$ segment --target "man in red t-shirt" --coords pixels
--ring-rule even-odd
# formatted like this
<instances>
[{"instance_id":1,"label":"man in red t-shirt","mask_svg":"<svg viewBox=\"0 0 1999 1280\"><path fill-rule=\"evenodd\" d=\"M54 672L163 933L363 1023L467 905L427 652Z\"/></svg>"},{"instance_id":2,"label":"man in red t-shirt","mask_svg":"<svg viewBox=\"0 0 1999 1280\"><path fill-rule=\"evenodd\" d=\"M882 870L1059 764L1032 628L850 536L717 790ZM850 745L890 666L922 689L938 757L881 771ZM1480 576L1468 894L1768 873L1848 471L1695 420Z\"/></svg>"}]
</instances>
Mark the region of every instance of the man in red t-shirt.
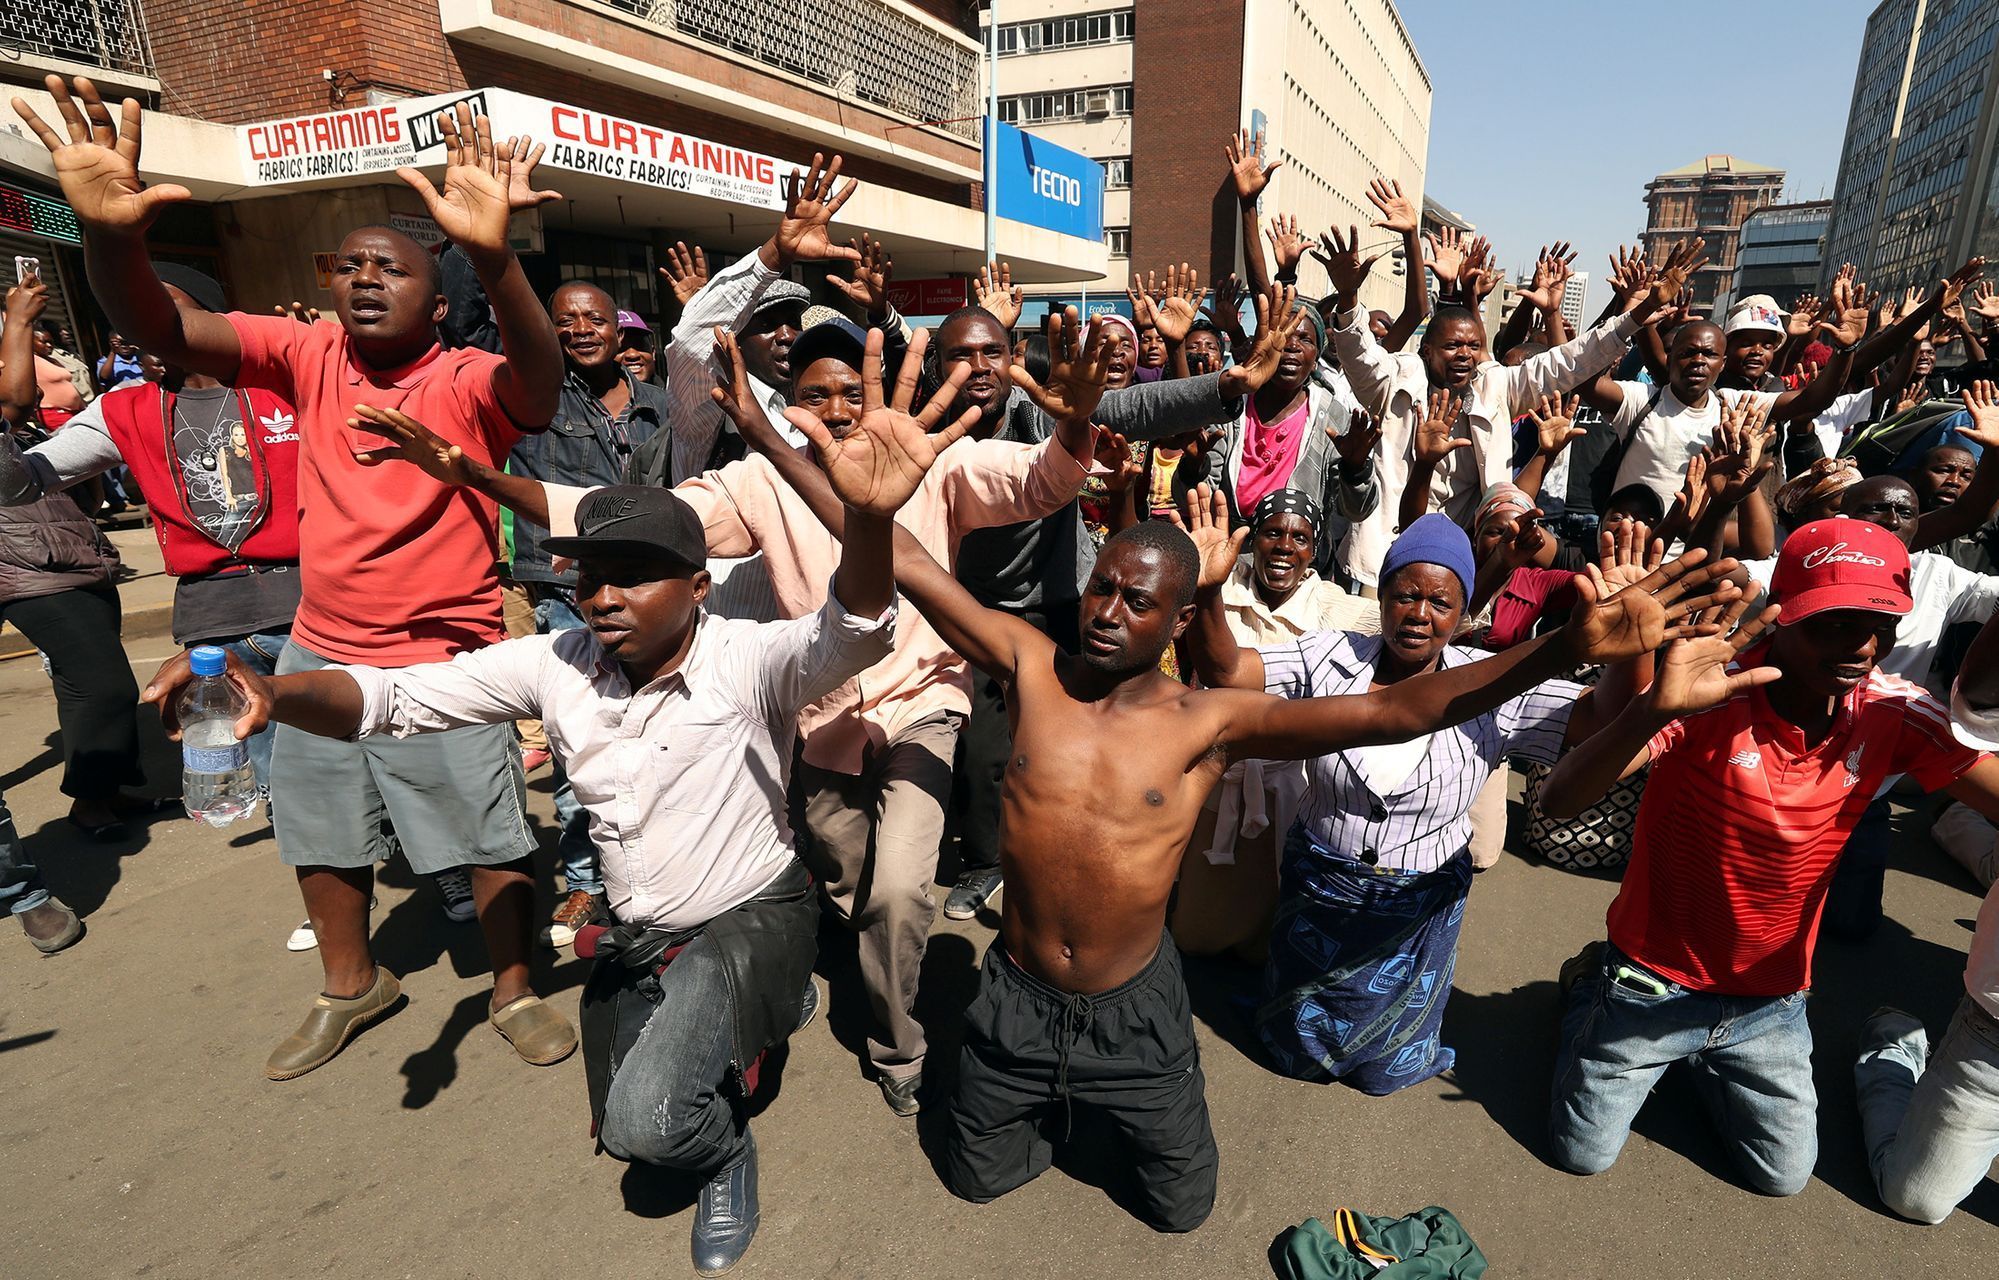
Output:
<instances>
[{"instance_id":1,"label":"man in red t-shirt","mask_svg":"<svg viewBox=\"0 0 1999 1280\"><path fill-rule=\"evenodd\" d=\"M1735 632L1674 643L1653 687L1549 774L1541 799L1550 816L1571 816L1601 797L1613 782L1650 764L1629 867L1608 915L1609 942L1569 992L1553 1089L1550 1142L1556 1163L1577 1173L1598 1173L1613 1164L1646 1097L1669 1064L1690 1061L1724 1139L1754 1190L1773 1195L1796 1194L1810 1177L1817 1154L1816 1108L1805 1007L1814 942L1837 857L1883 779L1902 772L1989 815L1999 815L1999 761L1955 742L1948 713L1920 687L1877 670L1911 604L1908 553L1896 535L1868 522L1839 518L1805 525L1784 543L1772 581L1783 615L1770 640L1752 647L1770 613Z\"/></svg>"},{"instance_id":2,"label":"man in red t-shirt","mask_svg":"<svg viewBox=\"0 0 1999 1280\"><path fill-rule=\"evenodd\" d=\"M298 473L302 596L280 673L349 662L394 667L441 660L502 639L494 504L401 469L387 484L360 457L386 442L367 428L371 409L403 409L484 462L502 461L523 430L543 428L555 412L564 369L555 334L507 242L507 219L527 176L525 140L494 146L487 120L464 108L440 121L449 155L441 194L417 169L399 171L477 271L493 309L505 355L440 348L436 330L447 309L437 261L412 239L383 225L355 229L340 244L331 284L338 324L177 309L145 255L144 233L164 205L190 196L176 185L143 186L138 177L140 107L127 99L117 126L91 84L47 79L70 138L67 143L19 98L12 105L51 151L58 179L81 225L91 285L121 332L171 363L240 386L267 386L295 404L303 452ZM529 988L532 899L523 774L506 726L480 726L420 739L343 743L280 730L271 772L280 856L294 867L319 941L325 984L301 1027L271 1055L266 1076L289 1080L329 1061L358 1030L388 1012L401 996L396 977L373 963L366 934L374 862L390 851L380 821L388 817L413 870L423 874L466 866L495 973L491 1023L529 1063L554 1063L575 1049L574 1028Z\"/></svg>"}]
</instances>

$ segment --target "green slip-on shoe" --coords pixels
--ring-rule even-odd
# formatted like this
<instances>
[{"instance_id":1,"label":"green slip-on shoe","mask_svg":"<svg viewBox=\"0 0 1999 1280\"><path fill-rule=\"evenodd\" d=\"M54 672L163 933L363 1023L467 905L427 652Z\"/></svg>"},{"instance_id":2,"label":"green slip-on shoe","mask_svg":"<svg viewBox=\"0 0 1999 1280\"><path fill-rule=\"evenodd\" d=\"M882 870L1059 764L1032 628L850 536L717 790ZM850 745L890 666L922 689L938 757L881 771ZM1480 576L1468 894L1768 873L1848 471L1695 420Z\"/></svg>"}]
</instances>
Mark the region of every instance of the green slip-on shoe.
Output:
<instances>
[{"instance_id":1,"label":"green slip-on shoe","mask_svg":"<svg viewBox=\"0 0 1999 1280\"><path fill-rule=\"evenodd\" d=\"M577 1033L562 1014L536 996L531 994L522 996L491 1015L490 1024L507 1040L522 1059L533 1065L553 1065L572 1054L578 1046Z\"/></svg>"},{"instance_id":2,"label":"green slip-on shoe","mask_svg":"<svg viewBox=\"0 0 1999 1280\"><path fill-rule=\"evenodd\" d=\"M395 976L378 964L374 983L368 991L354 998L336 998L319 994L301 1027L277 1047L266 1064L266 1077L278 1082L302 1076L331 1060L364 1027L386 1015L401 997L401 987Z\"/></svg>"}]
</instances>

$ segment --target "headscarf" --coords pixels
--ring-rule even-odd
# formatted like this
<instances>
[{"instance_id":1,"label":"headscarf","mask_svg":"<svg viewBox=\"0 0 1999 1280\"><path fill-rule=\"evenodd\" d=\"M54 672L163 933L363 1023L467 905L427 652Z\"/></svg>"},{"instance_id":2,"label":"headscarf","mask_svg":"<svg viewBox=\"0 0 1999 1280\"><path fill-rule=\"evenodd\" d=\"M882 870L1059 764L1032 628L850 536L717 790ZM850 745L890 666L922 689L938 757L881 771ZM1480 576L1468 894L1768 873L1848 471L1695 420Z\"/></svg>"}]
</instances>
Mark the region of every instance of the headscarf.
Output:
<instances>
[{"instance_id":1,"label":"headscarf","mask_svg":"<svg viewBox=\"0 0 1999 1280\"><path fill-rule=\"evenodd\" d=\"M1259 529L1273 515L1288 514L1301 516L1311 525L1315 533L1323 522L1320 505L1308 493L1293 489L1277 489L1267 494L1255 505L1250 522L1251 530Z\"/></svg>"},{"instance_id":2,"label":"headscarf","mask_svg":"<svg viewBox=\"0 0 1999 1280\"><path fill-rule=\"evenodd\" d=\"M1092 318L1102 322L1106 330L1113 327L1121 327L1124 331L1129 344L1135 353L1138 345L1138 333L1132 320L1120 314L1114 313L1106 313Z\"/></svg>"},{"instance_id":3,"label":"headscarf","mask_svg":"<svg viewBox=\"0 0 1999 1280\"><path fill-rule=\"evenodd\" d=\"M1417 563L1433 564L1446 568L1459 578L1467 605L1472 597L1475 572L1471 543L1464 531L1451 519L1441 513L1430 513L1411 523L1394 541L1383 560L1378 579L1384 589L1401 567Z\"/></svg>"},{"instance_id":4,"label":"headscarf","mask_svg":"<svg viewBox=\"0 0 1999 1280\"><path fill-rule=\"evenodd\" d=\"M1474 532L1483 528L1490 519L1504 511L1513 510L1523 514L1534 507L1533 499L1521 488L1511 482L1498 482L1489 487L1485 492L1476 511L1472 526Z\"/></svg>"},{"instance_id":5,"label":"headscarf","mask_svg":"<svg viewBox=\"0 0 1999 1280\"><path fill-rule=\"evenodd\" d=\"M1328 335L1325 321L1316 308L1308 304L1300 302L1297 307L1304 315L1306 324L1314 330L1316 345L1322 353L1326 350Z\"/></svg>"},{"instance_id":6,"label":"headscarf","mask_svg":"<svg viewBox=\"0 0 1999 1280\"><path fill-rule=\"evenodd\" d=\"M1857 462L1852 457L1830 458L1823 457L1813 461L1809 469L1782 485L1776 492L1776 506L1788 523L1794 526L1801 523L1806 512L1826 499L1841 493L1862 479Z\"/></svg>"}]
</instances>

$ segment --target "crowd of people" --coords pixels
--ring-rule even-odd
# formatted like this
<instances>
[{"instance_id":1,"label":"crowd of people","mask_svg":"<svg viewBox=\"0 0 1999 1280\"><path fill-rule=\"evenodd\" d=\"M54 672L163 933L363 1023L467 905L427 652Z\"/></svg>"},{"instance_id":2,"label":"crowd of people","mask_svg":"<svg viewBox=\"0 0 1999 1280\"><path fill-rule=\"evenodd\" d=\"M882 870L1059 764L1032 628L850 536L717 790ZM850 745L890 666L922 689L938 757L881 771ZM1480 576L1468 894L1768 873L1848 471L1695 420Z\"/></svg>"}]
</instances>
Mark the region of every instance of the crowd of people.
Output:
<instances>
[{"instance_id":1,"label":"crowd of people","mask_svg":"<svg viewBox=\"0 0 1999 1280\"><path fill-rule=\"evenodd\" d=\"M1806 999L1819 932L1862 946L1881 918L1892 795L1943 792L1937 838L1989 886L1999 805L1998 395L1986 360L1999 310L1978 258L1929 288L1879 300L1846 268L1823 297L1741 299L1711 321L1690 300L1703 242L1613 258L1609 306L1580 334L1562 320L1573 253L1544 249L1508 323L1488 334L1482 305L1503 275L1485 242L1421 233L1415 204L1389 181L1368 194L1409 265L1400 316L1360 307L1372 267L1358 227L1310 238L1259 206L1271 167L1248 133L1225 147L1246 270L1206 285L1187 263L1131 278L1129 318L1057 311L1028 333L1006 263L981 271L966 307L919 329L890 305L891 247L832 229L855 184L836 155L793 173L771 238L729 265L677 246L663 272L678 315L665 335L585 280L537 298L506 238L509 213L556 197L532 184L539 150L457 107L441 183L402 171L450 243L440 256L386 225L352 228L334 258L331 313L234 311L217 281L147 254L147 226L185 190L139 181L140 108L50 78L59 120L13 105L46 146L80 227L93 295L121 336L94 372L39 326L46 290L31 278L9 291L0 348L0 608L48 657L74 825L107 840L138 810L138 701L174 725L185 655L134 687L90 480L124 468L176 578L175 641L226 647L256 774L307 915L286 945L318 953L324 977L298 1029L268 1056L272 1081L318 1070L402 996L368 939L376 864L398 857L435 880L446 916L480 925L494 974L489 1023L526 1063L549 1065L581 1048L600 1149L695 1178L694 1268L719 1275L744 1255L760 1219L751 1110L766 1056L816 1015L819 932L856 934L870 1071L895 1115L946 1108L945 1181L963 1199L990 1201L1042 1173L1080 1118L1114 1137L1142 1220L1164 1232L1198 1228L1214 1204L1219 1167L1180 956L1222 956L1271 1071L1388 1095L1453 1068L1441 1031L1468 894L1506 841L1508 786L1522 773L1532 821L1518 850L1559 864L1624 867L1604 938L1567 962L1547 1154L1583 1175L1609 1167L1661 1073L1689 1061L1746 1184L1774 1196L1799 1192L1818 1156ZM1870 1019L1855 1067L1869 1156L1890 1209L1940 1222L1999 1156L1999 896L1987 895L1955 1020L1933 1051L1921 1022L1890 1008ZM1001 904L947 1088L926 1088L926 1031L915 1011L947 823L957 821L961 867L940 908L955 920ZM45 954L82 933L3 826L0 897ZM537 922L526 776L552 770L561 886L552 918ZM576 1026L531 985L536 942L594 958ZM1296 271L1311 252L1334 290L1301 298Z\"/></svg>"}]
</instances>

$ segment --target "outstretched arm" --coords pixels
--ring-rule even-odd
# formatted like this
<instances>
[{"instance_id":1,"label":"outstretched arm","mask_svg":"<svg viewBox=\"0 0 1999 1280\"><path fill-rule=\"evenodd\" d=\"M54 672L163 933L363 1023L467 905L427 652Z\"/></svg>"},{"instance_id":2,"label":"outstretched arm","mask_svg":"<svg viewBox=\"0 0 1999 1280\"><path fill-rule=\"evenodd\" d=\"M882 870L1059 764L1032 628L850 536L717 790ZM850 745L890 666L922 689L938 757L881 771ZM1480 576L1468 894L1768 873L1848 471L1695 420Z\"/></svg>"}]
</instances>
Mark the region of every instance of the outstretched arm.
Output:
<instances>
[{"instance_id":1,"label":"outstretched arm","mask_svg":"<svg viewBox=\"0 0 1999 1280\"><path fill-rule=\"evenodd\" d=\"M1779 679L1781 672L1768 665L1730 674L1727 667L1775 620L1779 608L1772 606L1738 627L1752 597L1738 598L1717 614L1714 634L1676 641L1668 650L1650 690L1627 704L1606 727L1563 756L1543 784L1539 802L1551 818L1572 818L1602 798L1613 784L1648 764L1653 737L1675 720L1718 705L1751 688Z\"/></svg>"},{"instance_id":2,"label":"outstretched arm","mask_svg":"<svg viewBox=\"0 0 1999 1280\"><path fill-rule=\"evenodd\" d=\"M1405 288L1405 302L1400 314L1391 321L1382 345L1390 352L1401 351L1428 313L1428 296L1423 265L1423 249L1420 234L1420 220L1414 202L1404 195L1397 181L1377 179L1370 183L1368 199L1384 216L1371 225L1402 235Z\"/></svg>"},{"instance_id":3,"label":"outstretched arm","mask_svg":"<svg viewBox=\"0 0 1999 1280\"><path fill-rule=\"evenodd\" d=\"M468 488L495 501L544 528L551 528L549 487L534 478L506 473L464 453L463 449L436 436L425 425L395 409L379 409L365 404L356 406L357 417L348 419L349 428L373 432L395 443L356 453L354 458L364 465L373 466L392 461L406 461L442 483ZM393 483L392 472L384 478Z\"/></svg>"},{"instance_id":4,"label":"outstretched arm","mask_svg":"<svg viewBox=\"0 0 1999 1280\"><path fill-rule=\"evenodd\" d=\"M564 373L563 357L549 315L526 278L508 237L516 165L531 170L530 141L512 137L496 144L487 116L474 116L468 104L459 103L454 114L439 113L438 121L448 156L441 193L417 168L404 167L397 173L423 200L430 216L471 264L491 306L505 363L494 372L493 389L509 416L519 425L537 429L551 421L557 410Z\"/></svg>"},{"instance_id":5,"label":"outstretched arm","mask_svg":"<svg viewBox=\"0 0 1999 1280\"><path fill-rule=\"evenodd\" d=\"M1956 428L1959 435L1981 446L1981 455L1972 479L1956 502L1920 516L1911 546L1912 551L1932 547L1973 532L1990 520L1999 502L1999 385L1982 379L1960 390L1960 397L1973 420L1970 426Z\"/></svg>"},{"instance_id":6,"label":"outstretched arm","mask_svg":"<svg viewBox=\"0 0 1999 1280\"><path fill-rule=\"evenodd\" d=\"M1717 577L1736 568L1732 560L1704 566L1705 552L1693 551L1668 563L1631 586L1612 593L1598 565L1575 578L1579 603L1561 634L1544 636L1493 657L1425 674L1365 694L1288 701L1276 706L1239 691L1220 740L1237 758L1304 759L1352 747L1404 741L1470 720L1580 662L1622 662L1652 651L1668 639L1706 635L1717 629L1715 624L1681 621L1710 606L1729 606L1738 594L1733 584Z\"/></svg>"},{"instance_id":7,"label":"outstretched arm","mask_svg":"<svg viewBox=\"0 0 1999 1280\"><path fill-rule=\"evenodd\" d=\"M224 317L203 311L180 312L160 281L144 247L147 230L167 204L191 200L191 192L176 184L145 185L140 179L141 109L136 99L124 99L117 124L91 81L78 77L73 90L59 76L50 75L44 83L55 101L67 141L18 96L11 101L14 110L50 151L59 184L82 229L86 267L94 295L123 335L168 363L233 382L242 354L235 329Z\"/></svg>"}]
</instances>

